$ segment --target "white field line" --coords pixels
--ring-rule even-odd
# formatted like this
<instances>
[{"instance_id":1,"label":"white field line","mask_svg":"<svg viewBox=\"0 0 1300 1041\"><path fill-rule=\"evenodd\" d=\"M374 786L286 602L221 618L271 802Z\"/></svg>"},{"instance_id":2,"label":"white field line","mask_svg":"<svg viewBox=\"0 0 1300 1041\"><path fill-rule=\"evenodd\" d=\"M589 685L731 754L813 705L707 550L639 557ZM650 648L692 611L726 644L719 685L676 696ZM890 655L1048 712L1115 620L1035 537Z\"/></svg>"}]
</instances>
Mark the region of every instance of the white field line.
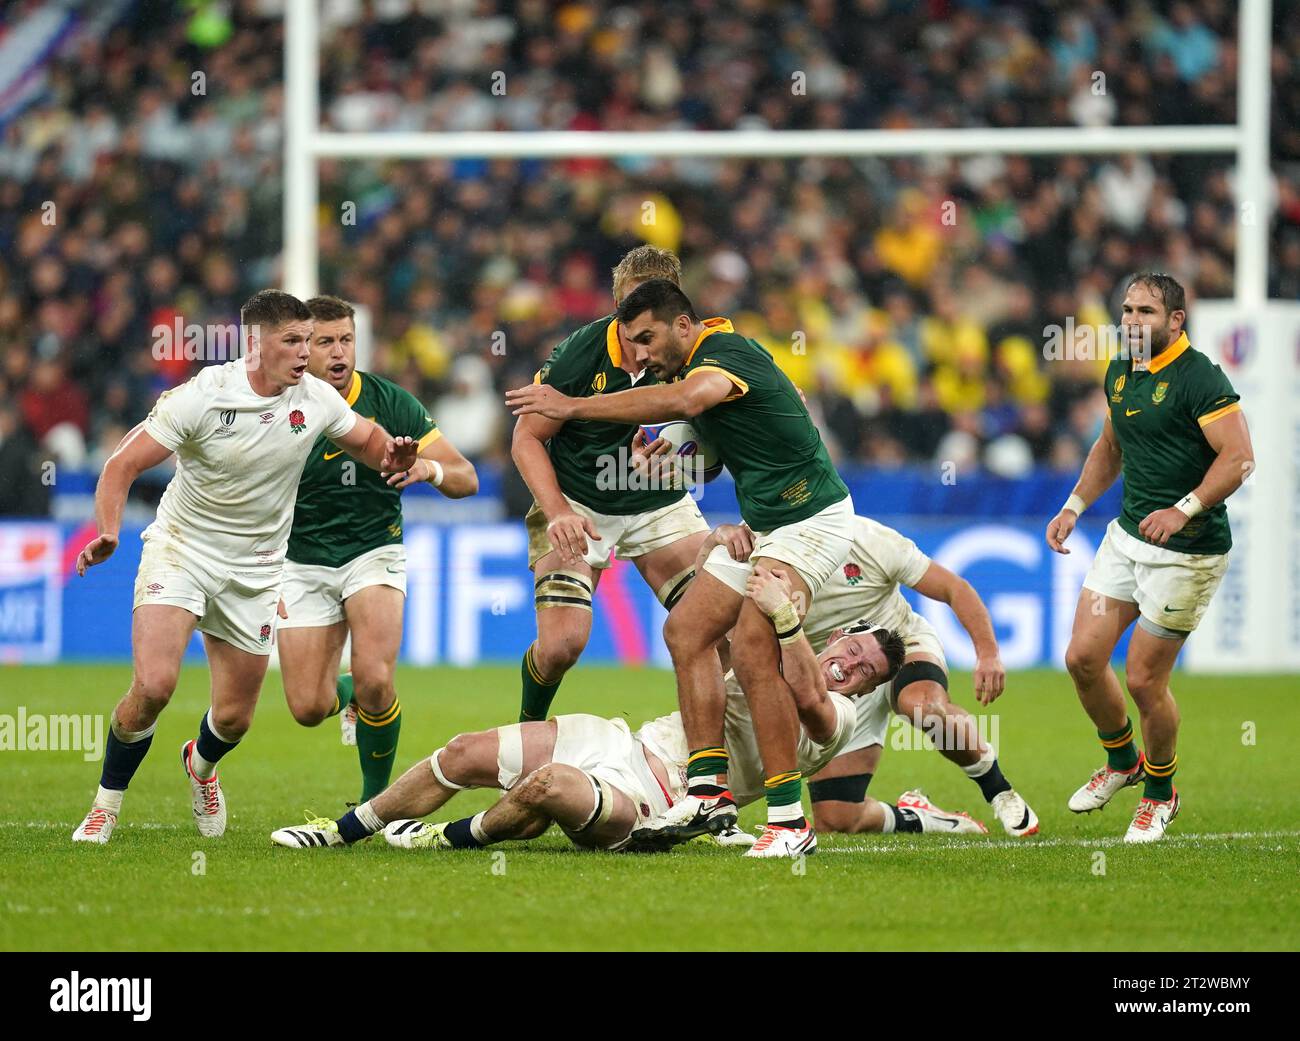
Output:
<instances>
[{"instance_id":1,"label":"white field line","mask_svg":"<svg viewBox=\"0 0 1300 1041\"><path fill-rule=\"evenodd\" d=\"M937 851L962 851L972 849L1015 849L1026 850L1055 847L1098 848L1124 845L1121 836L1103 836L1092 838L1047 838L999 839L959 838L933 835L938 841L930 842L924 840L901 842L896 839L881 839L854 846L822 846L817 853L848 854L875 854L908 852L927 853ZM1241 840L1262 840L1300 837L1300 830L1271 830L1273 831L1168 834L1161 844L1193 844L1199 842L1223 842Z\"/></svg>"}]
</instances>

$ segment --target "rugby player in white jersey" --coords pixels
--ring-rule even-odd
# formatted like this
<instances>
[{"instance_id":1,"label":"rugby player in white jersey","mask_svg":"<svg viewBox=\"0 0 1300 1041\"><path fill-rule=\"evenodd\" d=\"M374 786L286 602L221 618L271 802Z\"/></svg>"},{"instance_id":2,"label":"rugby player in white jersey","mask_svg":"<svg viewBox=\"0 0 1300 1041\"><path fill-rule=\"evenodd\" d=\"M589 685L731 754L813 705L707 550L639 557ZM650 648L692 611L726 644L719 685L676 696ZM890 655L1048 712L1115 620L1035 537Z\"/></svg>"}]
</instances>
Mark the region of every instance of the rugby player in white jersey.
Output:
<instances>
[{"instance_id":1,"label":"rugby player in white jersey","mask_svg":"<svg viewBox=\"0 0 1300 1041\"><path fill-rule=\"evenodd\" d=\"M201 836L223 835L228 817L216 766L249 729L267 665L297 487L307 455L321 433L366 465L381 471L405 471L413 465L419 448L411 438L390 438L383 428L354 413L333 387L307 373L313 322L306 305L288 293L263 289L241 308L242 359L204 369L188 382L163 394L147 418L126 436L105 465L95 492L97 534L77 556L77 574L108 559L117 548L123 508L130 486L140 474L177 454L176 471L147 530L135 586L132 622L133 674L130 687L112 712L100 783L90 810L71 838L101 845L111 838L128 784L149 748L157 719L174 692L184 652L195 628L202 632L211 674L211 707L199 723L198 735L181 746L181 760L190 788L194 818Z\"/></svg>"},{"instance_id":2,"label":"rugby player in white jersey","mask_svg":"<svg viewBox=\"0 0 1300 1041\"><path fill-rule=\"evenodd\" d=\"M819 650L836 641L844 618L867 618L902 635L907 653L897 676L857 701L858 726L854 736L831 763L808 785L818 832L881 832L935 830L916 817L916 809L930 805L916 792L906 793L895 807L866 797L867 787L882 751L891 709L933 739L937 750L977 784L1009 836L1021 837L1038 832L1038 817L1002 774L995 749L980 737L975 717L949 699L946 657L934 627L911 607L899 589L902 584L928 598L948 605L972 640L976 655L974 678L976 700L987 707L1004 692L1005 674L988 611L969 582L929 559L910 539L877 521L858 516L854 523L854 541L848 559L818 592L803 623L813 648Z\"/></svg>"},{"instance_id":3,"label":"rugby player in white jersey","mask_svg":"<svg viewBox=\"0 0 1300 1041\"><path fill-rule=\"evenodd\" d=\"M633 734L624 721L585 714L562 715L547 721L518 723L459 736L407 771L388 790L337 819L311 818L306 824L274 831L272 841L287 848L323 848L356 842L382 830L391 846L428 849L477 848L501 841L536 838L555 822L579 847L612 850L628 848L633 829L686 796L688 747L679 712L645 723ZM853 734L857 721L851 698L885 683L902 662L904 648L897 634L870 626L833 644L818 658L795 622L782 642L782 668L800 723L797 757L801 769L814 771L827 763ZM731 788L740 806L764 796L764 771L745 697L736 683L728 686L724 736L731 754ZM748 596L771 618L793 617L789 581L759 567L749 581ZM416 819L437 811L462 790L494 787L507 793L489 810L453 822L432 824ZM761 839L745 856L783 855L779 848L767 853Z\"/></svg>"}]
</instances>

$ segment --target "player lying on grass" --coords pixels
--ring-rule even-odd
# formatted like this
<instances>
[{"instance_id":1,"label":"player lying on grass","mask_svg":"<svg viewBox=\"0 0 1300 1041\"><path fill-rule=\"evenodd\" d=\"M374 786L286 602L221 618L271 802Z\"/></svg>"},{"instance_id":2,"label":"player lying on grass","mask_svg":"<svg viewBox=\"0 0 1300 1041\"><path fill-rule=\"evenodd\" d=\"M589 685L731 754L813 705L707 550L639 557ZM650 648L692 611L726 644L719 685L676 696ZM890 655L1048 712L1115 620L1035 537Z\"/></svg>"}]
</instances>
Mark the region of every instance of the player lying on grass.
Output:
<instances>
[{"instance_id":1,"label":"player lying on grass","mask_svg":"<svg viewBox=\"0 0 1300 1041\"><path fill-rule=\"evenodd\" d=\"M109 558L116 548L127 491L138 475L177 454L178 465L147 530L136 580L132 621L133 674L130 688L113 710L99 786L91 808L72 840L105 844L112 834L127 786L148 751L158 718L175 690L183 656L196 626L203 634L211 675L211 707L200 720L197 737L184 743L180 753L199 833L210 838L224 834L227 814L216 765L249 730L267 666L298 479L317 436L322 434L370 468L392 472L410 469L419 449L410 437L391 438L382 427L354 413L332 387L308 373L313 317L303 302L279 290L262 290L240 309L246 357L206 368L188 382L162 395L147 418L127 435L106 463L94 495L98 535L78 554L78 575Z\"/></svg>"},{"instance_id":2,"label":"player lying on grass","mask_svg":"<svg viewBox=\"0 0 1300 1041\"><path fill-rule=\"evenodd\" d=\"M626 849L637 823L673 805L685 795L688 748L678 712L646 723L633 734L623 721L576 713L459 736L405 773L390 789L337 820L317 819L272 833L273 842L291 848L318 848L356 842L382 829L390 845L412 848L477 848L501 841L537 838L555 822L580 848ZM816 657L803 636L785 643L783 660L792 679L791 692L801 724L799 760L810 771L830 760L852 732L856 718L850 699L886 679L902 660L902 647L896 635L863 624ZM736 683L729 688L725 731L732 754L732 784L741 804L762 796L764 778L746 702ZM436 812L460 791L472 788L500 788L507 793L489 810L448 823L430 824L416 819ZM760 570L751 587L768 608L780 612L788 602L787 586L772 574ZM748 855L763 855L757 844Z\"/></svg>"},{"instance_id":3,"label":"player lying on grass","mask_svg":"<svg viewBox=\"0 0 1300 1041\"><path fill-rule=\"evenodd\" d=\"M602 572L618 557L630 560L664 606L671 609L694 574L693 561L709 529L693 498L673 482L647 482L631 480L632 443L639 429L636 422L554 418L534 413L519 417L512 438L512 458L535 499L525 521L529 539L529 567L534 571L537 636L525 652L521 668L522 692L520 722L545 719L565 673L576 664L591 635L593 595ZM535 382L577 397L590 397L657 383L642 354L627 342L622 324L612 314L578 329L559 344L536 375ZM645 244L629 252L613 270L613 296L616 305L648 279L660 278L678 284L681 264L672 252Z\"/></svg>"},{"instance_id":4,"label":"player lying on grass","mask_svg":"<svg viewBox=\"0 0 1300 1041\"><path fill-rule=\"evenodd\" d=\"M316 438L300 480L284 572L284 614L278 624L277 641L285 696L296 721L314 727L330 715L342 714L344 744L356 744L362 777L362 802L388 787L401 727L401 708L394 686L395 665L402 637L406 571L402 532L401 490L421 480L430 483L450 499L473 495L479 486L474 468L441 434L422 404L407 391L376 375L355 370L355 310L345 301L329 296L307 300L314 322L308 371L334 388L350 409L416 441L420 454L408 471L388 474L360 467L323 434ZM342 649L351 634L350 672L338 675Z\"/></svg>"},{"instance_id":5,"label":"player lying on grass","mask_svg":"<svg viewBox=\"0 0 1300 1041\"><path fill-rule=\"evenodd\" d=\"M905 600L899 588L903 584L932 600L948 605L972 640L976 656L974 679L976 701L987 707L1004 692L1005 674L988 611L968 582L926 557L911 540L889 527L864 517L855 517L855 539L847 562L822 586L803 623L814 650L820 650L836 638L844 618L868 617L903 636L907 654L896 678L856 701L858 725L855 735L836 758L808 784L818 832L916 831L920 824L903 811L865 796L881 754L891 710L931 737L940 753L976 783L1008 835L1025 836L1038 832L1038 817L1002 774L995 749L980 737L975 717L949 699L946 657L935 628Z\"/></svg>"},{"instance_id":6,"label":"player lying on grass","mask_svg":"<svg viewBox=\"0 0 1300 1041\"><path fill-rule=\"evenodd\" d=\"M714 550L668 617L664 632L676 674L679 703L690 746L689 793L668 813L646 824L649 830L665 830L680 838L723 831L736 822L736 807L727 779L724 673L714 647L734 628L730 660L748 701L766 773L769 842L781 843L794 855L815 842L802 809L802 774L797 765L798 721L780 670L781 653L768 619L745 595L747 580L758 565L783 569L793 584L795 601L805 608L819 588L845 560L852 541L853 503L796 388L759 344L738 334L726 318L699 319L686 295L672 282L653 278L621 302L617 319L647 367L664 385L582 397L568 396L547 385L510 390L506 399L517 415L541 414L552 419L644 423L690 419L734 477L741 515L757 536L750 561L736 561L722 546Z\"/></svg>"}]
</instances>

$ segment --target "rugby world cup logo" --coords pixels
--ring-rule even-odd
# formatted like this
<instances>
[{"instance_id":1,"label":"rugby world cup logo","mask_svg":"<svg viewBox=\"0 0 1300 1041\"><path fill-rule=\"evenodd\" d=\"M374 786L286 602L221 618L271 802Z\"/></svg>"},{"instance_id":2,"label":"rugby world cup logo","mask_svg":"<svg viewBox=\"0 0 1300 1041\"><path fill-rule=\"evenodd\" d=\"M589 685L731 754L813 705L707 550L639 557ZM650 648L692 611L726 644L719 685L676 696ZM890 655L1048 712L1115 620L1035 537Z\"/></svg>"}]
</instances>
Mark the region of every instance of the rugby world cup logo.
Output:
<instances>
[{"instance_id":1,"label":"rugby world cup logo","mask_svg":"<svg viewBox=\"0 0 1300 1041\"><path fill-rule=\"evenodd\" d=\"M289 415L289 421L292 431L296 434L301 433L305 428L305 417L302 411L294 409Z\"/></svg>"}]
</instances>

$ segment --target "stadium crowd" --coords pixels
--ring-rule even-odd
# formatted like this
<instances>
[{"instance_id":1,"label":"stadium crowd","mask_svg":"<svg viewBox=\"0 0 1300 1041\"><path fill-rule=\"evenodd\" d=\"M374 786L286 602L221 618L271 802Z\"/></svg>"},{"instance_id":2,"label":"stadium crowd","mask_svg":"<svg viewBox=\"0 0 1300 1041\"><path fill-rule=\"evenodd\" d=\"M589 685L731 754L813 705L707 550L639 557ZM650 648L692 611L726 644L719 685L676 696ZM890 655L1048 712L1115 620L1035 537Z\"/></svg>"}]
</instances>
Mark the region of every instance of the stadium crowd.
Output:
<instances>
[{"instance_id":1,"label":"stadium crowd","mask_svg":"<svg viewBox=\"0 0 1300 1041\"><path fill-rule=\"evenodd\" d=\"M808 394L839 462L895 466L945 460L1017 475L1036 465L1076 468L1104 413L1099 361L1045 358L1047 327L1079 328L1113 321L1124 273L1152 264L1173 272L1199 298L1230 295L1236 206L1228 157L975 158L968 160L670 160L635 155L617 160L321 163L321 287L372 308L376 368L416 392L467 456L502 459L509 431L501 389L525 381L564 332L609 310L608 271L626 249L646 240L679 251L687 287L703 314L727 314L768 348ZM1020 4L868 1L790 5L747 0L720 14L707 2L597 4L322 0L322 118L336 130L769 129L1212 123L1235 120L1235 5L1222 2ZM111 25L85 17L41 66L42 90L0 125L0 513L44 513L40 459L94 469L161 391L185 379L200 362L153 352L156 326L234 324L241 299L278 279L282 177L282 26L275 1L180 5L124 2ZM1300 14L1297 0L1275 0L1271 295L1300 299L1300 35L1282 29ZM44 5L11 4L3 17L14 22Z\"/></svg>"}]
</instances>

